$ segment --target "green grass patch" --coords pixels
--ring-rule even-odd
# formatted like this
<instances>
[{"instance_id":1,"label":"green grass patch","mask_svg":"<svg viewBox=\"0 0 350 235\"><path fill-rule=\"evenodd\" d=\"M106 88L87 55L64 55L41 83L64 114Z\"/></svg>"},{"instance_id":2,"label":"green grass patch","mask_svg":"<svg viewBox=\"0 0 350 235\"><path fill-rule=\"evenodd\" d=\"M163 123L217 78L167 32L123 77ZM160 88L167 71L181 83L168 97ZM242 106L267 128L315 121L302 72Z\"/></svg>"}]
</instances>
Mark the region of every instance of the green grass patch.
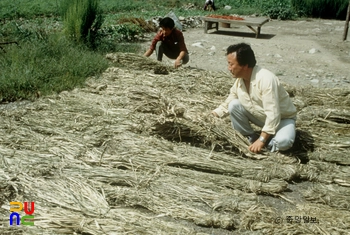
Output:
<instances>
[{"instance_id":1,"label":"green grass patch","mask_svg":"<svg viewBox=\"0 0 350 235\"><path fill-rule=\"evenodd\" d=\"M199 15L204 15L209 13L204 11L203 12L204 0L194 0L190 1L184 0L166 0L162 1L156 0L151 0L147 1L143 0L135 0L131 1L119 0L100 0L101 11L106 15L116 15L116 17L139 17L148 18L158 16L163 16L172 10L177 14L184 16ZM48 0L44 1L40 0L0 0L0 19L16 19L21 17L29 19L32 18L46 16L60 16L62 12L61 4L64 4L65 0ZM225 1L217 1L218 12L225 14L257 13L259 13L259 7L262 1L258 0L227 0ZM223 10L225 5L231 6L232 10Z\"/></svg>"},{"instance_id":2,"label":"green grass patch","mask_svg":"<svg viewBox=\"0 0 350 235\"><path fill-rule=\"evenodd\" d=\"M30 18L39 17L45 17L59 14L59 9L58 5L61 0L49 0L45 1L39 0L0 0L0 19Z\"/></svg>"},{"instance_id":3,"label":"green grass patch","mask_svg":"<svg viewBox=\"0 0 350 235\"><path fill-rule=\"evenodd\" d=\"M87 49L86 47L74 45L68 41L63 37L56 35L51 35L48 40L36 41L28 41L21 44L20 46L14 45L7 47L6 53L0 53L0 66L2 69L0 76L0 100L5 101L12 101L20 99L34 99L38 94L45 95L55 93L65 90L69 90L83 85L87 77L102 73L108 66L108 62L103 55Z\"/></svg>"},{"instance_id":4,"label":"green grass patch","mask_svg":"<svg viewBox=\"0 0 350 235\"><path fill-rule=\"evenodd\" d=\"M290 15L294 15L310 17L345 19L348 4L349 0L221 0L215 2L218 9L217 13L224 14L231 14L248 15L252 14L261 15L270 15L275 18L284 18ZM176 14L184 16L197 15L204 15L209 12L203 12L204 0L166 0L162 1L156 0L134 0L130 1L120 0L100 0L100 5L102 12L106 15L116 15L116 17L141 17L148 18L158 16L163 16L172 9ZM0 0L0 19L13 19L21 17L24 18L32 18L40 16L60 16L60 5L64 0ZM231 10L223 10L226 5L232 7Z\"/></svg>"},{"instance_id":5,"label":"green grass patch","mask_svg":"<svg viewBox=\"0 0 350 235\"><path fill-rule=\"evenodd\" d=\"M349 2L348 0L291 0L293 6L295 11L299 13L299 15L304 16L309 16L321 18L336 19L346 20L346 15Z\"/></svg>"}]
</instances>

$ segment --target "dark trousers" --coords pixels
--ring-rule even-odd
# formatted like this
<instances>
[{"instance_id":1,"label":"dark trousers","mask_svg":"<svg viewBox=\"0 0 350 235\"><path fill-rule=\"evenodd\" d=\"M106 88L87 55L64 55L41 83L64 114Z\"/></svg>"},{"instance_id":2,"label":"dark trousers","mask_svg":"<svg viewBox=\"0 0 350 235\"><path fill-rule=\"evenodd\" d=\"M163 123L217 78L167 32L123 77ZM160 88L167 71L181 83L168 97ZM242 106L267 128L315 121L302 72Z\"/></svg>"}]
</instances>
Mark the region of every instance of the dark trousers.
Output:
<instances>
[{"instance_id":1,"label":"dark trousers","mask_svg":"<svg viewBox=\"0 0 350 235\"><path fill-rule=\"evenodd\" d=\"M207 9L210 4L212 8L215 12L216 9L214 3L211 1L210 1L204 5L204 10L208 10Z\"/></svg>"},{"instance_id":2,"label":"dark trousers","mask_svg":"<svg viewBox=\"0 0 350 235\"><path fill-rule=\"evenodd\" d=\"M158 61L162 61L163 55L164 53L168 58L172 59L176 59L179 56L180 52L176 47L170 47L166 44L161 41L158 41L156 45L156 51L157 59ZM182 64L187 64L189 60L189 56L187 52L186 54L182 60Z\"/></svg>"}]
</instances>

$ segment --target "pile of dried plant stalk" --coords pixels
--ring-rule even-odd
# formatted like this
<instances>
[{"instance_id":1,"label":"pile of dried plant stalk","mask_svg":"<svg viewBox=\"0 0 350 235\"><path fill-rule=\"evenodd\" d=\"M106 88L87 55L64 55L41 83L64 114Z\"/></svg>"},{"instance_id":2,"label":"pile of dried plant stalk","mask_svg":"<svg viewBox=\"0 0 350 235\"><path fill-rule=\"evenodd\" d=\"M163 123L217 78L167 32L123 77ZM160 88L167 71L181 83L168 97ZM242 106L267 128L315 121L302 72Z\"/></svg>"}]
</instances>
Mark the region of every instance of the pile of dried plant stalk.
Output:
<instances>
[{"instance_id":1,"label":"pile of dried plant stalk","mask_svg":"<svg viewBox=\"0 0 350 235\"><path fill-rule=\"evenodd\" d=\"M228 117L220 119L211 116L210 112L226 98L233 80L227 73L206 71L188 67L176 70L154 61L134 54L117 53L106 55L113 65L100 78L90 78L84 88L41 98L33 102L20 102L1 106L0 139L0 209L2 234L232 234L344 234L350 230L350 162L349 158L350 136L350 89L301 89L285 85L298 109L297 141L289 152L252 154L247 150L248 142L243 136L233 130ZM10 201L35 201L35 226L9 226ZM317 219L316 223L288 221L287 217L306 216Z\"/></svg>"}]
</instances>

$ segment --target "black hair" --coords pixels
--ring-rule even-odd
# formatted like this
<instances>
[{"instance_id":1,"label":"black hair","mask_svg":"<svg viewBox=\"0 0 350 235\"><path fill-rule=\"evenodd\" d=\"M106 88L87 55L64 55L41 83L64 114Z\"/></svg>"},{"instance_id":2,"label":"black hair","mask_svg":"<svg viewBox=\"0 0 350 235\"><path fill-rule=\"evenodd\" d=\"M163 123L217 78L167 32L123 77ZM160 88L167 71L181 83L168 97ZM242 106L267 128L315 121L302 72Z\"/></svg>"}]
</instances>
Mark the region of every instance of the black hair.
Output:
<instances>
[{"instance_id":1,"label":"black hair","mask_svg":"<svg viewBox=\"0 0 350 235\"><path fill-rule=\"evenodd\" d=\"M168 28L173 29L175 25L174 21L173 19L169 17L167 17L163 18L159 23L159 26L163 28Z\"/></svg>"},{"instance_id":2,"label":"black hair","mask_svg":"<svg viewBox=\"0 0 350 235\"><path fill-rule=\"evenodd\" d=\"M253 68L256 64L256 59L254 53L252 49L249 44L243 43L237 43L239 44L230 45L227 49L226 55L236 52L236 57L237 61L241 66L248 65L249 68Z\"/></svg>"}]
</instances>

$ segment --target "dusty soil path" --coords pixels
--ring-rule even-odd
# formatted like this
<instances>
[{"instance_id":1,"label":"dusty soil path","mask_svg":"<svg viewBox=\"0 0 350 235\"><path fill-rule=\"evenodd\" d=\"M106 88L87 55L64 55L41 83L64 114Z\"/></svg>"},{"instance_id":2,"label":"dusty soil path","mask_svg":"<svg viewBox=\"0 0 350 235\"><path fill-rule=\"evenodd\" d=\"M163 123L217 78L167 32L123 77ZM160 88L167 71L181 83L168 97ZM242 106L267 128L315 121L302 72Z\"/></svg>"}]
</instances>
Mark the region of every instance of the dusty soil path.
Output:
<instances>
[{"instance_id":1,"label":"dusty soil path","mask_svg":"<svg viewBox=\"0 0 350 235\"><path fill-rule=\"evenodd\" d=\"M214 71L227 71L227 67L225 55L225 50L229 45L241 42L245 42L251 44L257 58L258 64L263 66L277 74L281 81L293 85L300 86L325 87L350 86L350 35L346 41L342 41L345 23L344 21L313 19L293 21L280 21L274 20L267 23L261 28L261 35L257 40L254 33L248 27L242 26L227 28L219 27L219 31L214 30L210 30L205 35L203 26L193 29L184 29L184 36L190 55L190 61L186 66L194 67ZM174 62L165 59L164 62L171 64ZM143 45L147 48L150 42L147 42ZM155 52L152 56L155 58Z\"/></svg>"}]
</instances>

